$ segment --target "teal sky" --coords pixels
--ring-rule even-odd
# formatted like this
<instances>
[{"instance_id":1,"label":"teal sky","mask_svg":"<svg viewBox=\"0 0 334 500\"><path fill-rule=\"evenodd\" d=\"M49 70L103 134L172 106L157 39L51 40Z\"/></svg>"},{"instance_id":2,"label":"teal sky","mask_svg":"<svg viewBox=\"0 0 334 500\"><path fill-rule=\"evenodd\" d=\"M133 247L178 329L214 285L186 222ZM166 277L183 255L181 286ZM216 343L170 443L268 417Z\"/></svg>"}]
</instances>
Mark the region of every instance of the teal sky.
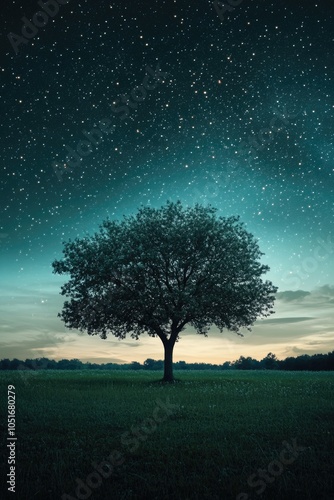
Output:
<instances>
[{"instance_id":1,"label":"teal sky","mask_svg":"<svg viewBox=\"0 0 334 500\"><path fill-rule=\"evenodd\" d=\"M45 356L56 359L71 358L93 361L142 361L149 357L162 358L162 346L158 340L142 336L140 341L92 338L65 328L57 315L64 299L58 294L63 281L52 273L51 263L62 256L62 241L95 232L102 220L134 213L141 205L159 207L169 201L181 200L183 205L212 204L222 216L238 215L258 241L270 271L265 277L279 287L275 315L255 325L252 334L241 339L228 333L220 334L213 329L208 338L201 338L187 330L175 348L175 360L219 362L249 355L259 359L272 350L279 358L305 353L325 353L333 349L334 251L334 166L333 3L326 2L243 1L221 20L211 2L142 0L139 8L130 9L122 2L100 2L99 9L89 0L62 6L56 17L15 52L7 33L21 33L23 15L32 17L36 10L36 1L18 1L2 6L3 26L0 60L1 159L0 186L0 357L24 359Z\"/></svg>"}]
</instances>

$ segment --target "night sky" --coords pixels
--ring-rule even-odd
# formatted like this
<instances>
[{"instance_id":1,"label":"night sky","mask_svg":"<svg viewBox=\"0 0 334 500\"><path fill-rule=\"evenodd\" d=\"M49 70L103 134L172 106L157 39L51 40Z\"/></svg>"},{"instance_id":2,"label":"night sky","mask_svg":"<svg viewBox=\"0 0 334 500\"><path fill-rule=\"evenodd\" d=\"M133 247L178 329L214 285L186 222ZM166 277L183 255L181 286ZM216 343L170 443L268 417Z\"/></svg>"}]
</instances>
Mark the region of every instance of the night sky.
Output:
<instances>
[{"instance_id":1,"label":"night sky","mask_svg":"<svg viewBox=\"0 0 334 500\"><path fill-rule=\"evenodd\" d=\"M207 0L198 2L150 0L135 2L81 0L49 5L49 14L37 14L43 1L12 0L1 6L1 192L0 249L1 253L0 312L1 358L75 358L99 362L162 359L163 351L161 341L144 336L138 341L118 341L111 334L107 341L66 329L58 317L64 298L58 294L64 278L52 274L51 261L61 258L63 241L95 232L106 217L119 219L146 204L158 208L169 200L193 206L197 202L217 206L219 216L239 215L264 252L263 262L272 268L265 277L279 287L274 316L256 323L252 332L242 339L229 333L219 334L213 329L209 338L194 336L189 328L175 348L175 360L221 362L248 355L260 359L272 350L278 357L333 351L334 253L333 215L334 167L333 121L334 111L334 5L329 1L234 1L228 13Z\"/></svg>"}]
</instances>

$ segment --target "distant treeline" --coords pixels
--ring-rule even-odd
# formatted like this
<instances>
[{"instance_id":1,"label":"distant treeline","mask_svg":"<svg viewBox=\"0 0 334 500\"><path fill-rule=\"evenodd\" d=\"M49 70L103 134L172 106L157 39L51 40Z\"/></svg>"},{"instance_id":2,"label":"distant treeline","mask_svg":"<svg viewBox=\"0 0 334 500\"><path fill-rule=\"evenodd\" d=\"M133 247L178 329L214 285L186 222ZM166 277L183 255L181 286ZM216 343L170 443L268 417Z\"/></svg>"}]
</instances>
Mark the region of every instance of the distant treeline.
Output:
<instances>
[{"instance_id":1,"label":"distant treeline","mask_svg":"<svg viewBox=\"0 0 334 500\"><path fill-rule=\"evenodd\" d=\"M334 351L327 354L303 355L296 357L289 357L283 360L278 360L275 354L270 353L265 357L259 361L250 357L245 357L241 356L238 360L232 362L228 361L221 364L199 363L187 363L184 361L180 361L173 363L175 370L230 370L234 369L243 370L292 370L323 371L334 370ZM16 359L11 360L3 358L0 362L0 370L38 370L42 369L63 370L80 370L84 369L88 370L97 369L124 370L163 370L163 360L156 360L149 358L142 364L136 361L130 363L124 364L109 363L101 364L92 363L88 362L84 363L78 359L63 359L59 361L51 360L47 358L40 358L36 359L27 359L23 361Z\"/></svg>"}]
</instances>

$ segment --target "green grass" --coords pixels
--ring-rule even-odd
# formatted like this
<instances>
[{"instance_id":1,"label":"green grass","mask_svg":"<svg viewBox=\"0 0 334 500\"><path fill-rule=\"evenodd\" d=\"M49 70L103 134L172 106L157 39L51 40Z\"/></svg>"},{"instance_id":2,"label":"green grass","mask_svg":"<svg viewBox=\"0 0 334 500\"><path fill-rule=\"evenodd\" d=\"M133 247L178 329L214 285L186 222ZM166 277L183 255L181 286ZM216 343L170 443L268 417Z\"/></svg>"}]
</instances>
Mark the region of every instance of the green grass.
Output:
<instances>
[{"instance_id":1,"label":"green grass","mask_svg":"<svg viewBox=\"0 0 334 500\"><path fill-rule=\"evenodd\" d=\"M7 463L1 465L1 498L16 498L20 500L40 500L61 499L64 492L76 498L76 477L85 482L88 475L94 471L92 462L101 463L115 449L123 454L123 463L115 466L113 474L84 498L109 500L198 499L218 500L225 499L241 499L296 499L311 500L334 499L334 397L334 374L326 372L283 372L237 371L210 372L184 371L175 374L182 382L165 385L157 383L160 373L143 371L134 372L86 371L72 372L41 371L28 373L24 379L18 371L0 372L1 388L1 454L6 457L7 420L6 411L8 383L16 387L17 474L16 495L6 492ZM258 482L257 469L267 470L273 460L280 460L284 440L292 445L293 439L304 449L298 452L292 463L283 465L283 470L267 485L262 495L256 493L261 487L248 486L247 479L254 474L253 483ZM163 410L157 410L157 400L177 405L173 412L149 431L141 431L142 441L135 437L133 427L141 426L145 419L164 415Z\"/></svg>"}]
</instances>

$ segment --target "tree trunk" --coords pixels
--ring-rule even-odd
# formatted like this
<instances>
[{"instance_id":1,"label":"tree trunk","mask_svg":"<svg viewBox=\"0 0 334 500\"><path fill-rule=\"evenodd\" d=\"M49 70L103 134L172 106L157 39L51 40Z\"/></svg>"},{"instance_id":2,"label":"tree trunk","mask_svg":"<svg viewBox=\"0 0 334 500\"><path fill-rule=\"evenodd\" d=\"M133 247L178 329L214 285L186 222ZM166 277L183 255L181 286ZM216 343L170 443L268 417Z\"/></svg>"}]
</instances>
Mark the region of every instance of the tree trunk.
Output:
<instances>
[{"instance_id":1,"label":"tree trunk","mask_svg":"<svg viewBox=\"0 0 334 500\"><path fill-rule=\"evenodd\" d=\"M165 351L164 356L164 374L163 381L166 382L172 382L174 381L173 372L173 350L175 342L170 341L173 339L170 339L164 343L164 347Z\"/></svg>"}]
</instances>

